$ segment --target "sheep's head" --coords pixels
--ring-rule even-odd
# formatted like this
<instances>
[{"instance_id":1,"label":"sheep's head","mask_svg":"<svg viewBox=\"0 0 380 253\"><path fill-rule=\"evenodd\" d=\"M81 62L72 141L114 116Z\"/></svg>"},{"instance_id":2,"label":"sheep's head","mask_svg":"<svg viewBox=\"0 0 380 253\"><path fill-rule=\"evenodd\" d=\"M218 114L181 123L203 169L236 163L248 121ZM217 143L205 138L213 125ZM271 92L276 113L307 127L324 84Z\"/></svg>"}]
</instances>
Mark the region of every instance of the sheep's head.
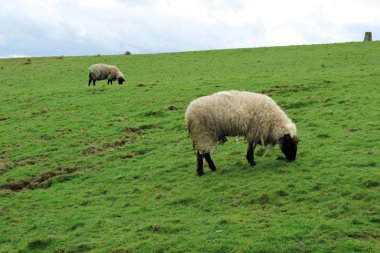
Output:
<instances>
[{"instance_id":1,"label":"sheep's head","mask_svg":"<svg viewBox=\"0 0 380 253\"><path fill-rule=\"evenodd\" d=\"M288 134L285 135L279 139L280 147L285 156L288 161L294 161L296 158L297 150L298 138L295 136L292 137Z\"/></svg>"},{"instance_id":2,"label":"sheep's head","mask_svg":"<svg viewBox=\"0 0 380 253\"><path fill-rule=\"evenodd\" d=\"M123 77L119 77L118 80L119 85L122 85L125 80Z\"/></svg>"}]
</instances>

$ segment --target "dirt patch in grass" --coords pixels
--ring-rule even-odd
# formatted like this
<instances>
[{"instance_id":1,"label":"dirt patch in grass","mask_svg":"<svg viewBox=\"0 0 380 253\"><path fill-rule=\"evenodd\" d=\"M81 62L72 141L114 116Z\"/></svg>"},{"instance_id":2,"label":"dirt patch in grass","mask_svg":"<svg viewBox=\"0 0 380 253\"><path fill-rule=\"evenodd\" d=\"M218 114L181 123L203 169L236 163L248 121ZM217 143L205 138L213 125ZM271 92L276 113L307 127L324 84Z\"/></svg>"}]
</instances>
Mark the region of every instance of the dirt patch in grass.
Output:
<instances>
[{"instance_id":1,"label":"dirt patch in grass","mask_svg":"<svg viewBox=\"0 0 380 253\"><path fill-rule=\"evenodd\" d=\"M143 130L139 127L128 127L130 128L126 128L126 130L133 132L137 132Z\"/></svg>"},{"instance_id":2,"label":"dirt patch in grass","mask_svg":"<svg viewBox=\"0 0 380 253\"><path fill-rule=\"evenodd\" d=\"M111 143L105 144L102 146L104 149L112 147L121 147L125 145L134 143L136 139L136 136L132 135L127 135L123 137L122 137Z\"/></svg>"},{"instance_id":3,"label":"dirt patch in grass","mask_svg":"<svg viewBox=\"0 0 380 253\"><path fill-rule=\"evenodd\" d=\"M129 119L127 115L118 114L114 114L112 115L116 118L114 119L113 119L107 122L107 125L110 126L114 125L114 123L123 122L127 121Z\"/></svg>"},{"instance_id":4,"label":"dirt patch in grass","mask_svg":"<svg viewBox=\"0 0 380 253\"><path fill-rule=\"evenodd\" d=\"M330 135L325 133L320 133L322 134L317 134L316 138L317 136L317 138L326 139L332 137Z\"/></svg>"},{"instance_id":5,"label":"dirt patch in grass","mask_svg":"<svg viewBox=\"0 0 380 253\"><path fill-rule=\"evenodd\" d=\"M50 111L46 108L43 109L38 111L36 111L31 113L31 117L33 117L45 114L49 112Z\"/></svg>"},{"instance_id":6,"label":"dirt patch in grass","mask_svg":"<svg viewBox=\"0 0 380 253\"><path fill-rule=\"evenodd\" d=\"M182 206L186 206L193 205L198 203L198 200L196 198L192 197L184 196L186 197L180 197L174 200L169 203L170 205L179 206L177 205Z\"/></svg>"},{"instance_id":7,"label":"dirt patch in grass","mask_svg":"<svg viewBox=\"0 0 380 253\"><path fill-rule=\"evenodd\" d=\"M119 149L124 146L129 144L133 144L136 141L137 137L137 133L139 133L144 129L136 128L128 128L128 131L135 133L133 134L126 135L112 142L102 144L101 146L91 146L82 151L82 154L87 155L92 155L102 153L106 153L110 151L114 151L115 149Z\"/></svg>"},{"instance_id":8,"label":"dirt patch in grass","mask_svg":"<svg viewBox=\"0 0 380 253\"><path fill-rule=\"evenodd\" d=\"M147 152L145 151L136 151L131 154L128 154L120 156L121 159L129 159L133 158L137 156L143 155Z\"/></svg>"},{"instance_id":9,"label":"dirt patch in grass","mask_svg":"<svg viewBox=\"0 0 380 253\"><path fill-rule=\"evenodd\" d=\"M124 139L120 139L116 141L115 141L113 145L116 146L124 146L126 144L126 140Z\"/></svg>"},{"instance_id":10,"label":"dirt patch in grass","mask_svg":"<svg viewBox=\"0 0 380 253\"><path fill-rule=\"evenodd\" d=\"M285 197L289 195L289 193L287 193L287 192L283 190L278 190L280 191L276 191L276 195L281 197Z\"/></svg>"},{"instance_id":11,"label":"dirt patch in grass","mask_svg":"<svg viewBox=\"0 0 380 253\"><path fill-rule=\"evenodd\" d=\"M158 128L162 128L158 125L150 124L146 125L142 125L137 127L129 127L125 128L125 131L134 132L134 133L137 132L141 132L145 130L153 129Z\"/></svg>"},{"instance_id":12,"label":"dirt patch in grass","mask_svg":"<svg viewBox=\"0 0 380 253\"><path fill-rule=\"evenodd\" d=\"M322 98L316 97L312 97L310 98L301 100L301 101L290 102L281 104L279 105L285 109L297 109L302 108L307 106L316 105L320 105L326 107L331 106L333 105L330 98Z\"/></svg>"},{"instance_id":13,"label":"dirt patch in grass","mask_svg":"<svg viewBox=\"0 0 380 253\"><path fill-rule=\"evenodd\" d=\"M59 130L55 132L54 137L57 138L63 136L69 135L72 134L73 130L72 132L72 129L65 129L63 130Z\"/></svg>"},{"instance_id":14,"label":"dirt patch in grass","mask_svg":"<svg viewBox=\"0 0 380 253\"><path fill-rule=\"evenodd\" d=\"M76 172L79 169L75 167L73 168L62 168L58 170L54 171L48 171L40 175L36 176L31 176L25 179L20 180L16 180L11 178L8 178L5 185L1 186L0 187L1 188L13 191L20 191L24 189L48 188L52 185L52 181Z\"/></svg>"},{"instance_id":15,"label":"dirt patch in grass","mask_svg":"<svg viewBox=\"0 0 380 253\"><path fill-rule=\"evenodd\" d=\"M175 110L179 110L178 109L176 106L172 105L168 106L167 109L171 111Z\"/></svg>"},{"instance_id":16,"label":"dirt patch in grass","mask_svg":"<svg viewBox=\"0 0 380 253\"><path fill-rule=\"evenodd\" d=\"M54 135L49 135L45 134L40 137L43 140L48 140L46 141L50 140L60 138L60 137L69 135L73 132L72 131L71 129L66 129L68 130L59 130L54 133Z\"/></svg>"},{"instance_id":17,"label":"dirt patch in grass","mask_svg":"<svg viewBox=\"0 0 380 253\"><path fill-rule=\"evenodd\" d=\"M126 154L128 155L123 155L119 157L122 159L130 159L134 157L136 155L130 154Z\"/></svg>"},{"instance_id":18,"label":"dirt patch in grass","mask_svg":"<svg viewBox=\"0 0 380 253\"><path fill-rule=\"evenodd\" d=\"M9 164L8 162L8 166L13 167L19 167L32 166L36 164L41 161L45 160L49 155L48 152L57 150L54 148L47 150L47 152L42 154L36 155L34 157L26 158L28 159L12 160L13 164Z\"/></svg>"},{"instance_id":19,"label":"dirt patch in grass","mask_svg":"<svg viewBox=\"0 0 380 253\"><path fill-rule=\"evenodd\" d=\"M281 93L294 92L306 91L310 89L309 88L303 85L290 86L282 85L276 85L276 86L269 88L264 89L260 92L269 95Z\"/></svg>"},{"instance_id":20,"label":"dirt patch in grass","mask_svg":"<svg viewBox=\"0 0 380 253\"><path fill-rule=\"evenodd\" d=\"M144 116L147 117L162 116L163 116L163 112L161 111L148 111L144 113Z\"/></svg>"},{"instance_id":21,"label":"dirt patch in grass","mask_svg":"<svg viewBox=\"0 0 380 253\"><path fill-rule=\"evenodd\" d=\"M0 121L2 121L6 120L10 118L9 116L4 116L0 115Z\"/></svg>"},{"instance_id":22,"label":"dirt patch in grass","mask_svg":"<svg viewBox=\"0 0 380 253\"><path fill-rule=\"evenodd\" d=\"M8 164L1 162L0 163L0 175L6 172L9 168Z\"/></svg>"},{"instance_id":23,"label":"dirt patch in grass","mask_svg":"<svg viewBox=\"0 0 380 253\"><path fill-rule=\"evenodd\" d=\"M98 147L90 146L92 147L88 147L87 149L83 151L83 154L96 154L102 151L102 149Z\"/></svg>"},{"instance_id":24,"label":"dirt patch in grass","mask_svg":"<svg viewBox=\"0 0 380 253\"><path fill-rule=\"evenodd\" d=\"M14 162L14 166L17 167L21 167L35 165L36 163L36 161L32 160L20 160L22 161L18 161Z\"/></svg>"},{"instance_id":25,"label":"dirt patch in grass","mask_svg":"<svg viewBox=\"0 0 380 253\"><path fill-rule=\"evenodd\" d=\"M299 101L291 103L288 103L281 106L285 109L299 109L310 105L315 104L315 102L308 100L304 101Z\"/></svg>"},{"instance_id":26,"label":"dirt patch in grass","mask_svg":"<svg viewBox=\"0 0 380 253\"><path fill-rule=\"evenodd\" d=\"M104 88L89 88L88 92L92 94L96 94L101 93L106 91L106 89Z\"/></svg>"},{"instance_id":27,"label":"dirt patch in grass","mask_svg":"<svg viewBox=\"0 0 380 253\"><path fill-rule=\"evenodd\" d=\"M42 135L39 137L43 140L47 140L45 141L53 139L53 137L46 134Z\"/></svg>"},{"instance_id":28,"label":"dirt patch in grass","mask_svg":"<svg viewBox=\"0 0 380 253\"><path fill-rule=\"evenodd\" d=\"M56 131L53 135L49 135L45 134L41 135L41 140L43 140L47 141L59 138L63 136L66 136L72 134L73 130L69 129L64 129L66 130L60 130Z\"/></svg>"}]
</instances>

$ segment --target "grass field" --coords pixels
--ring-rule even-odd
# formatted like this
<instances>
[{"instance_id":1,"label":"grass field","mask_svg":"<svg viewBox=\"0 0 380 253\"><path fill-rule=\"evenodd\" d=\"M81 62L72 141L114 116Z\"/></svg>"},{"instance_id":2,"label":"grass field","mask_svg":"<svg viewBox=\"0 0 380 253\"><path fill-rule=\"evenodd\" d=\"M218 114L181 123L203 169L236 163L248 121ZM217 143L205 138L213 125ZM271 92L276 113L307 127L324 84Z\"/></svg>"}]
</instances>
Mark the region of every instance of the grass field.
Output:
<instances>
[{"instance_id":1,"label":"grass field","mask_svg":"<svg viewBox=\"0 0 380 253\"><path fill-rule=\"evenodd\" d=\"M191 52L170 54L32 58L28 65L25 59L0 59L0 252L279 252L380 252L380 42L373 42ZM297 125L300 141L297 160L291 164L279 158L283 156L278 146L264 158L259 157L263 149L256 149L256 167L250 167L245 159L246 142L232 138L214 151L213 158L218 170L212 173L206 166L204 177L197 177L195 157L184 121L184 112L189 102L202 95L229 89L263 92L273 97ZM127 77L126 85L107 86L105 81L98 81L95 87L87 87L87 67L94 63L117 64Z\"/></svg>"}]
</instances>

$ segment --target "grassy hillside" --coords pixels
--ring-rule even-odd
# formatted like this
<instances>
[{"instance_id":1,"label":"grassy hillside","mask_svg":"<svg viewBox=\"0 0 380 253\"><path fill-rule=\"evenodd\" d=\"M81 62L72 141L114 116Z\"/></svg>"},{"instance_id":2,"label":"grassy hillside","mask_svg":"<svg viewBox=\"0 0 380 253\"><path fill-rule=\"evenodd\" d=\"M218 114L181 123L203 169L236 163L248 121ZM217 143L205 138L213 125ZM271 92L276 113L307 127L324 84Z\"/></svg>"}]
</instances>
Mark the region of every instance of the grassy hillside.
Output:
<instances>
[{"instance_id":1,"label":"grassy hillside","mask_svg":"<svg viewBox=\"0 0 380 253\"><path fill-rule=\"evenodd\" d=\"M30 64L24 64L26 59L0 59L0 252L371 252L380 252L380 172L380 42L228 50L146 55L30 58ZM287 164L278 146L264 158L259 158L263 150L256 149L256 167L250 167L245 159L246 145L244 141L233 138L214 152L213 158L218 169L214 174L206 168L204 177L196 176L195 156L184 122L184 112L189 102L202 95L229 89L263 92L273 97L297 125L300 141L297 161ZM118 65L127 77L126 85L107 86L105 81L98 82L95 87L87 87L87 67L100 62Z\"/></svg>"}]
</instances>

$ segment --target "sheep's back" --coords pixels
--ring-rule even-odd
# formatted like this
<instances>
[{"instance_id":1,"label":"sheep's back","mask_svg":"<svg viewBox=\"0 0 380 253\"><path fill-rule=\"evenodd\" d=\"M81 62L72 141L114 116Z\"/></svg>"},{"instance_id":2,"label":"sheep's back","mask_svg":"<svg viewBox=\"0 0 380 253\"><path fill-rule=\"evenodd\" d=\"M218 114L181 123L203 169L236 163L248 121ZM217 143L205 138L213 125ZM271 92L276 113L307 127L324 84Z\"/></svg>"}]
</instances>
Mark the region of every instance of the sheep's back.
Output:
<instances>
[{"instance_id":1,"label":"sheep's back","mask_svg":"<svg viewBox=\"0 0 380 253\"><path fill-rule=\"evenodd\" d=\"M224 91L213 94L213 95L201 97L190 103L186 112L186 118L190 132L193 130L191 125L194 124L198 125L199 124L203 125L203 128L207 128L217 133L218 136L246 136L255 132L259 132L263 129L270 129L275 114L281 114L282 110L277 105L271 98L265 95L251 92L228 91Z\"/></svg>"},{"instance_id":2,"label":"sheep's back","mask_svg":"<svg viewBox=\"0 0 380 253\"><path fill-rule=\"evenodd\" d=\"M107 79L110 73L112 73L113 69L117 67L111 65L105 64L94 64L89 67L89 72L95 80L102 80Z\"/></svg>"}]
</instances>

